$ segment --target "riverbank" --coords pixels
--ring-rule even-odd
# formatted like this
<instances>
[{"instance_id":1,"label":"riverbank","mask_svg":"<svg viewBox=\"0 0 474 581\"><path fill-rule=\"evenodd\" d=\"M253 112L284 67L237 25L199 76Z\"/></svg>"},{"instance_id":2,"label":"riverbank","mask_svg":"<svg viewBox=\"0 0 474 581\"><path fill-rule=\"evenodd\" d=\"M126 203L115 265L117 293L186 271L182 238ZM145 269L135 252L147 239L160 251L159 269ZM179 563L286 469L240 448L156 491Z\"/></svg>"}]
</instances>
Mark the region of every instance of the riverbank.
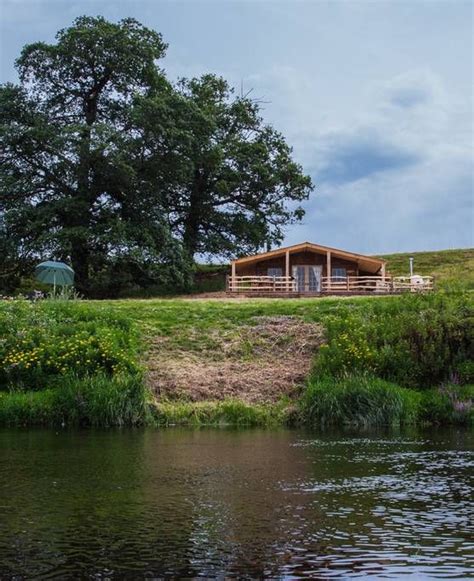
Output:
<instances>
[{"instance_id":1,"label":"riverbank","mask_svg":"<svg viewBox=\"0 0 474 581\"><path fill-rule=\"evenodd\" d=\"M0 424L165 425L217 425L336 424L471 423L473 418L472 299L468 293L453 292L428 295L377 298L214 301L166 300L78 301L74 302L46 301L35 304L17 301L0 305L0 322L2 330Z\"/></svg>"}]
</instances>

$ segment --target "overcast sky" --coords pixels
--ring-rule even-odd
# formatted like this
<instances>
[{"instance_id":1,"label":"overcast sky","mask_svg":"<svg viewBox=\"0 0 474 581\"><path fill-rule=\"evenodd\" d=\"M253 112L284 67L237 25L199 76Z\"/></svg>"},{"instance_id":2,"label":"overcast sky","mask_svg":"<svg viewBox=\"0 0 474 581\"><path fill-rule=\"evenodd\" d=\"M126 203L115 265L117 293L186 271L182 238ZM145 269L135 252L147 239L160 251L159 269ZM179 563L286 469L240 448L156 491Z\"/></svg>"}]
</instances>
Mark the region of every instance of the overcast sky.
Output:
<instances>
[{"instance_id":1,"label":"overcast sky","mask_svg":"<svg viewBox=\"0 0 474 581\"><path fill-rule=\"evenodd\" d=\"M40 40L52 42L57 29L70 25L77 15L101 15L114 21L130 15L162 33L170 48L161 64L171 79L214 71L266 101L263 117L286 135L296 157L317 186L306 206L304 224L288 228L286 243L309 241L366 253L424 250L474 246L473 93L473 2L461 0L390 1L244 0L136 0L132 1L64 0L0 0L1 81L17 81L13 63L24 44Z\"/></svg>"}]
</instances>

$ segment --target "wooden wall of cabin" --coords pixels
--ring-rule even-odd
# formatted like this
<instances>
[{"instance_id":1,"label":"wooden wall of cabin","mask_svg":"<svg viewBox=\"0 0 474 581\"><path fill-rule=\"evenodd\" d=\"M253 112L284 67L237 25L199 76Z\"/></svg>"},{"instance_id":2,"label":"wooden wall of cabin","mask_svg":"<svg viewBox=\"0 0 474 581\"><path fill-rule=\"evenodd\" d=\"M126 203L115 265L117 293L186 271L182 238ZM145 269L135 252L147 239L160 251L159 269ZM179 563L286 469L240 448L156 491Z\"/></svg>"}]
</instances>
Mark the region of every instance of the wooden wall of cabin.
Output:
<instances>
[{"instance_id":1,"label":"wooden wall of cabin","mask_svg":"<svg viewBox=\"0 0 474 581\"><path fill-rule=\"evenodd\" d=\"M274 257L250 264L236 264L236 276L267 276L269 268L282 268L282 276L285 276L285 255ZM326 255L308 251L304 251L290 254L290 277L292 272L292 267L296 265L323 265L323 276L328 276L326 267L327 263L327 259ZM334 256L331 256L331 268L345 268L348 276L357 276L363 273L359 273L357 262L345 260Z\"/></svg>"},{"instance_id":2,"label":"wooden wall of cabin","mask_svg":"<svg viewBox=\"0 0 474 581\"><path fill-rule=\"evenodd\" d=\"M346 268L346 276L359 276L360 274L358 265L356 261L352 261L346 260L339 258L333 256L331 260L331 268ZM323 276L327 276L327 274L323 274Z\"/></svg>"},{"instance_id":3,"label":"wooden wall of cabin","mask_svg":"<svg viewBox=\"0 0 474 581\"><path fill-rule=\"evenodd\" d=\"M248 264L236 265L236 276L266 276L268 272L268 268L282 268L282 276L285 276L285 256L280 256L260 261L256 263Z\"/></svg>"}]
</instances>

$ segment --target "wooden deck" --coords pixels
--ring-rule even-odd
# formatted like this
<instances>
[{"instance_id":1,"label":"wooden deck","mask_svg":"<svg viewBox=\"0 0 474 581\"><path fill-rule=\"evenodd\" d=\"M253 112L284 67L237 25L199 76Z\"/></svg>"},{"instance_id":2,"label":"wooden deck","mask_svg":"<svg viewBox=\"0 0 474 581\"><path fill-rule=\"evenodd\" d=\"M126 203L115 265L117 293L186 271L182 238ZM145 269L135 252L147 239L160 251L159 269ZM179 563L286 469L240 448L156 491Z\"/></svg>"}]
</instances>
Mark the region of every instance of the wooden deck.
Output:
<instances>
[{"instance_id":1,"label":"wooden deck","mask_svg":"<svg viewBox=\"0 0 474 581\"><path fill-rule=\"evenodd\" d=\"M399 294L407 292L428 292L433 290L434 286L433 277L416 275L412 277L371 276L322 277L320 281L301 286L293 277L251 276L231 276L227 278L227 292L232 295L242 295L260 297L270 297L291 298L327 295L382 295Z\"/></svg>"}]
</instances>

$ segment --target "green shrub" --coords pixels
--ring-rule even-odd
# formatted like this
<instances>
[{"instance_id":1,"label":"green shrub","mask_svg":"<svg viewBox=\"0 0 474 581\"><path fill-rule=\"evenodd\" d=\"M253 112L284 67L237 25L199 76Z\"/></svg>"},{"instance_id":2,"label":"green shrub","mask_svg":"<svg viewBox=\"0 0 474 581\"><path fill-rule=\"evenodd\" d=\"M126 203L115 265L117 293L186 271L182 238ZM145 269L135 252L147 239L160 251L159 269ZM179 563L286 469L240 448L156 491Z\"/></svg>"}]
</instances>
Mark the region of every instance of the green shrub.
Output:
<instances>
[{"instance_id":1,"label":"green shrub","mask_svg":"<svg viewBox=\"0 0 474 581\"><path fill-rule=\"evenodd\" d=\"M50 300L34 303L19 300L0 303L0 423L25 425L38 424L95 425L99 426L140 424L146 420L147 392L137 360L138 352L137 335L130 321L110 309L87 303Z\"/></svg>"},{"instance_id":2,"label":"green shrub","mask_svg":"<svg viewBox=\"0 0 474 581\"><path fill-rule=\"evenodd\" d=\"M474 422L474 385L461 385L453 383L448 383L435 390L430 390L423 392L422 405L420 413L420 417L423 422L438 424L444 424L448 423L463 424Z\"/></svg>"},{"instance_id":3,"label":"green shrub","mask_svg":"<svg viewBox=\"0 0 474 581\"><path fill-rule=\"evenodd\" d=\"M389 425L405 423L413 423L417 418L421 395L413 390L406 390L386 381L368 376L348 376L335 380L329 377L325 377L318 380L312 380L305 391L300 402L303 421L314 427L328 425L354 425L358 426L379 425Z\"/></svg>"},{"instance_id":4,"label":"green shrub","mask_svg":"<svg viewBox=\"0 0 474 581\"><path fill-rule=\"evenodd\" d=\"M402 296L392 300L364 302L363 308L343 307L323 319L327 332L327 344L322 347L315 361L313 376L329 375L339 377L349 373L369 373L401 385L422 388L438 385L456 375L469 381L472 370L473 338L473 317L472 300L468 294L419 295Z\"/></svg>"},{"instance_id":5,"label":"green shrub","mask_svg":"<svg viewBox=\"0 0 474 581\"><path fill-rule=\"evenodd\" d=\"M20 425L24 426L31 425L59 425L64 420L60 409L57 405L56 394L54 390L49 389L37 392L0 392L0 425Z\"/></svg>"},{"instance_id":6,"label":"green shrub","mask_svg":"<svg viewBox=\"0 0 474 581\"><path fill-rule=\"evenodd\" d=\"M436 424L450 424L453 420L453 405L448 395L437 390L429 390L424 392L423 392L419 414L419 419L421 423Z\"/></svg>"},{"instance_id":7,"label":"green shrub","mask_svg":"<svg viewBox=\"0 0 474 581\"><path fill-rule=\"evenodd\" d=\"M414 424L432 424L441 425L474 423L474 386L445 385L438 389L420 390L405 388L369 375L349 375L338 379L326 377L310 381L300 401L300 410L301 420L311 426L338 425L364 426Z\"/></svg>"}]
</instances>

